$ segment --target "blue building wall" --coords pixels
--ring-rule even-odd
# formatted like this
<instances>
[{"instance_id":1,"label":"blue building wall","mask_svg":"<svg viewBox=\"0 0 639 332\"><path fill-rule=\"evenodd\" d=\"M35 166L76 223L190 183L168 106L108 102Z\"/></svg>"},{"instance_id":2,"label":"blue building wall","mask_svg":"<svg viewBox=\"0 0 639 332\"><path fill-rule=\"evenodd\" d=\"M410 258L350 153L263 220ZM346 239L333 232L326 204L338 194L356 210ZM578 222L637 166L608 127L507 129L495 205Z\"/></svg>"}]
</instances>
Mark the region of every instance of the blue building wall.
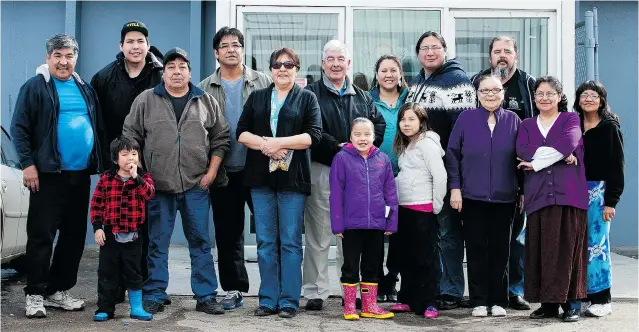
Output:
<instances>
[{"instance_id":1,"label":"blue building wall","mask_svg":"<svg viewBox=\"0 0 639 332\"><path fill-rule=\"evenodd\" d=\"M638 177L638 165L637 161L638 145L637 129L639 92L638 74L638 6L637 1L581 1L576 3L576 22L583 21L585 12L596 6L598 12L599 32L599 70L600 80L607 88L609 103L613 112L620 117L622 130L624 138L625 168L625 188L620 203L616 206L617 214L611 225L611 246L629 245L636 246L638 242L638 193L637 189Z\"/></svg>"}]
</instances>

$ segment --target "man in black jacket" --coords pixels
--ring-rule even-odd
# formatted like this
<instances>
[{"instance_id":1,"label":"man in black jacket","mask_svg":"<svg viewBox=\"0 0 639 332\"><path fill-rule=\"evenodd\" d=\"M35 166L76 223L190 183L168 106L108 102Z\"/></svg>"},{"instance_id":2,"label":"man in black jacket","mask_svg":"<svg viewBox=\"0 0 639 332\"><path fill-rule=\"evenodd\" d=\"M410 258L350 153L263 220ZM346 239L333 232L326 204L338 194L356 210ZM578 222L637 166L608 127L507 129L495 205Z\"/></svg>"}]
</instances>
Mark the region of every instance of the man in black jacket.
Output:
<instances>
[{"instance_id":1,"label":"man in black jacket","mask_svg":"<svg viewBox=\"0 0 639 332\"><path fill-rule=\"evenodd\" d=\"M116 59L94 75L91 81L91 85L96 91L104 116L107 138L107 142L111 142L121 134L124 121L129 112L134 99L143 91L154 87L162 81L163 65L161 60L162 56L158 49L150 45L148 38L148 30L143 22L132 21L125 24L121 30L120 52L116 55ZM141 271L144 281L148 276L147 258L148 246L148 223L146 222L139 226L139 236L142 240ZM118 292L117 303L123 302L126 290L122 282ZM104 170L111 169L114 163L107 159L104 164Z\"/></svg>"},{"instance_id":2,"label":"man in black jacket","mask_svg":"<svg viewBox=\"0 0 639 332\"><path fill-rule=\"evenodd\" d=\"M307 299L306 310L321 310L329 295L328 258L330 242L333 237L330 224L329 196L330 191L328 178L331 164L334 157L345 143L349 142L351 121L359 117L369 118L374 124L375 137L374 145L379 147L382 142L386 124L367 93L354 85L346 74L350 64L346 45L337 40L331 40L323 48L322 68L323 70L322 79L305 87L316 95L320 105L322 120L322 137L320 143L311 150L311 195L306 199L305 216L305 232L306 246L303 263L303 296ZM340 277L343 260L341 241L337 239L337 272Z\"/></svg>"},{"instance_id":3,"label":"man in black jacket","mask_svg":"<svg viewBox=\"0 0 639 332\"><path fill-rule=\"evenodd\" d=\"M518 56L517 44L514 38L505 36L497 36L491 41L489 47L489 56L490 68L480 72L472 77L473 86L478 89L480 78L485 75L493 75L499 77L505 90L505 95L503 108L515 112L523 120L540 114L534 105L534 92L535 78L522 70L517 68ZM519 207L516 211L514 216L510 250L509 275L509 307L518 310L530 310L530 305L523 297L523 280L524 276L523 261L525 230L524 232L525 219L522 208L524 196L520 196Z\"/></svg>"},{"instance_id":4,"label":"man in black jacket","mask_svg":"<svg viewBox=\"0 0 639 332\"><path fill-rule=\"evenodd\" d=\"M78 54L78 45L74 38L66 35L55 35L46 41L46 64L39 67L35 75L21 87L17 100L11 126L11 133L23 169L24 185L31 191L27 223L27 241L26 256L29 263L26 288L26 317L46 317L45 306L61 308L65 310L80 310L84 308L84 301L72 297L68 292L77 282L77 274L85 243L90 192L90 175L101 173L103 160L109 158L100 110L95 91L74 72ZM51 258L53 243L58 230L59 234L52 263Z\"/></svg>"}]
</instances>

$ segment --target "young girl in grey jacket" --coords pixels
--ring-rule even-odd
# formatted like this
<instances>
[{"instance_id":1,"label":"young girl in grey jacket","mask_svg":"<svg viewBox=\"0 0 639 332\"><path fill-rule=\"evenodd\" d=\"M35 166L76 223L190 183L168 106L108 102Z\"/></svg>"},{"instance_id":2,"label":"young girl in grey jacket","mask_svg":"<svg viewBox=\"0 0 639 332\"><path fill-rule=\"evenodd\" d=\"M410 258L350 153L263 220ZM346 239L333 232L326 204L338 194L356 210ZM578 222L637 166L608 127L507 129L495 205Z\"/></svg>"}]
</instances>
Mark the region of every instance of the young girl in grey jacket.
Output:
<instances>
[{"instance_id":1,"label":"young girl in grey jacket","mask_svg":"<svg viewBox=\"0 0 639 332\"><path fill-rule=\"evenodd\" d=\"M398 313L412 311L427 318L435 318L439 315L435 300L439 293L440 268L438 242L438 222L435 215L441 211L446 193L447 176L443 161L444 151L441 146L439 135L431 129L425 109L417 103L408 102L400 110L398 116L398 130L394 143L400 171L396 179L399 202L399 217L398 236L402 255L400 265L400 273L402 281L397 303L390 310Z\"/></svg>"}]
</instances>

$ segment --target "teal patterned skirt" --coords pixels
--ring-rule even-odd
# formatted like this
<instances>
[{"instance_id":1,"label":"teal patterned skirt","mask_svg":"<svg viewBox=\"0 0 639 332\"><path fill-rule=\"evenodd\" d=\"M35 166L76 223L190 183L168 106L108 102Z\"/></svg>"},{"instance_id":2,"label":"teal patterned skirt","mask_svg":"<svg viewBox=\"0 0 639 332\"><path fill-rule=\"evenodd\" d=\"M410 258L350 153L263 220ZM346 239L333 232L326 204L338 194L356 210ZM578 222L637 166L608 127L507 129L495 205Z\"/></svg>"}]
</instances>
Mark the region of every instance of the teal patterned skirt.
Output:
<instances>
[{"instance_id":1,"label":"teal patterned skirt","mask_svg":"<svg viewBox=\"0 0 639 332\"><path fill-rule=\"evenodd\" d=\"M611 262L609 236L611 222L607 222L603 220L605 181L588 181L589 200L588 217L588 249L589 253L588 258L588 294L598 293L611 287Z\"/></svg>"}]
</instances>

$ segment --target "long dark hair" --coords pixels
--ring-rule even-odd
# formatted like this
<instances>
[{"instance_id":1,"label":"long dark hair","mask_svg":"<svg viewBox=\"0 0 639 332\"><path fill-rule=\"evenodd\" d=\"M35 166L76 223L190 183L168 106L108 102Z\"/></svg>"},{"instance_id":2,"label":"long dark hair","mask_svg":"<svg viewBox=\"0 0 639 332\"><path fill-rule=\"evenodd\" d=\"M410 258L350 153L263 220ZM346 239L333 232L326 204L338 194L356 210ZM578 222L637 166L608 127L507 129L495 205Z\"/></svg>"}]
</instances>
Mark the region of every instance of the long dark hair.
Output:
<instances>
[{"instance_id":1,"label":"long dark hair","mask_svg":"<svg viewBox=\"0 0 639 332\"><path fill-rule=\"evenodd\" d=\"M411 138L405 135L401 131L400 124L399 124L405 113L409 110L413 111L416 115L420 122L419 132L415 135L419 136L429 130L432 130L425 108L418 103L412 102L406 102L400 109L398 113L397 124L397 130L393 145L393 148L398 156L404 153L411 142Z\"/></svg>"},{"instance_id":2,"label":"long dark hair","mask_svg":"<svg viewBox=\"0 0 639 332\"><path fill-rule=\"evenodd\" d=\"M405 79L404 74L403 67L399 58L393 55L388 54L386 55L382 55L377 61L375 65L375 72L373 82L371 89L372 90L376 88L381 88L377 79L377 72L378 72L382 62L385 60L391 60L396 63L398 67L400 72L400 76L397 87L398 92L401 92L405 88L407 83Z\"/></svg>"},{"instance_id":3,"label":"long dark hair","mask_svg":"<svg viewBox=\"0 0 639 332\"><path fill-rule=\"evenodd\" d=\"M599 107L597 113L600 119L613 118L618 121L618 118L616 114L612 113L610 107L607 102L607 92L603 84L597 81L592 80L588 80L579 85L576 91L574 104L573 105L573 110L578 113L581 119L582 125L584 118L584 112L579 103L581 94L588 90L596 92L599 96Z\"/></svg>"},{"instance_id":4,"label":"long dark hair","mask_svg":"<svg viewBox=\"0 0 639 332\"><path fill-rule=\"evenodd\" d=\"M544 76L537 79L534 88L535 94L539 87L542 83L546 83L550 85L558 94L561 94L561 99L558 103L558 112L568 112L568 101L566 96L563 92L563 87L560 81L556 77L552 76Z\"/></svg>"}]
</instances>

